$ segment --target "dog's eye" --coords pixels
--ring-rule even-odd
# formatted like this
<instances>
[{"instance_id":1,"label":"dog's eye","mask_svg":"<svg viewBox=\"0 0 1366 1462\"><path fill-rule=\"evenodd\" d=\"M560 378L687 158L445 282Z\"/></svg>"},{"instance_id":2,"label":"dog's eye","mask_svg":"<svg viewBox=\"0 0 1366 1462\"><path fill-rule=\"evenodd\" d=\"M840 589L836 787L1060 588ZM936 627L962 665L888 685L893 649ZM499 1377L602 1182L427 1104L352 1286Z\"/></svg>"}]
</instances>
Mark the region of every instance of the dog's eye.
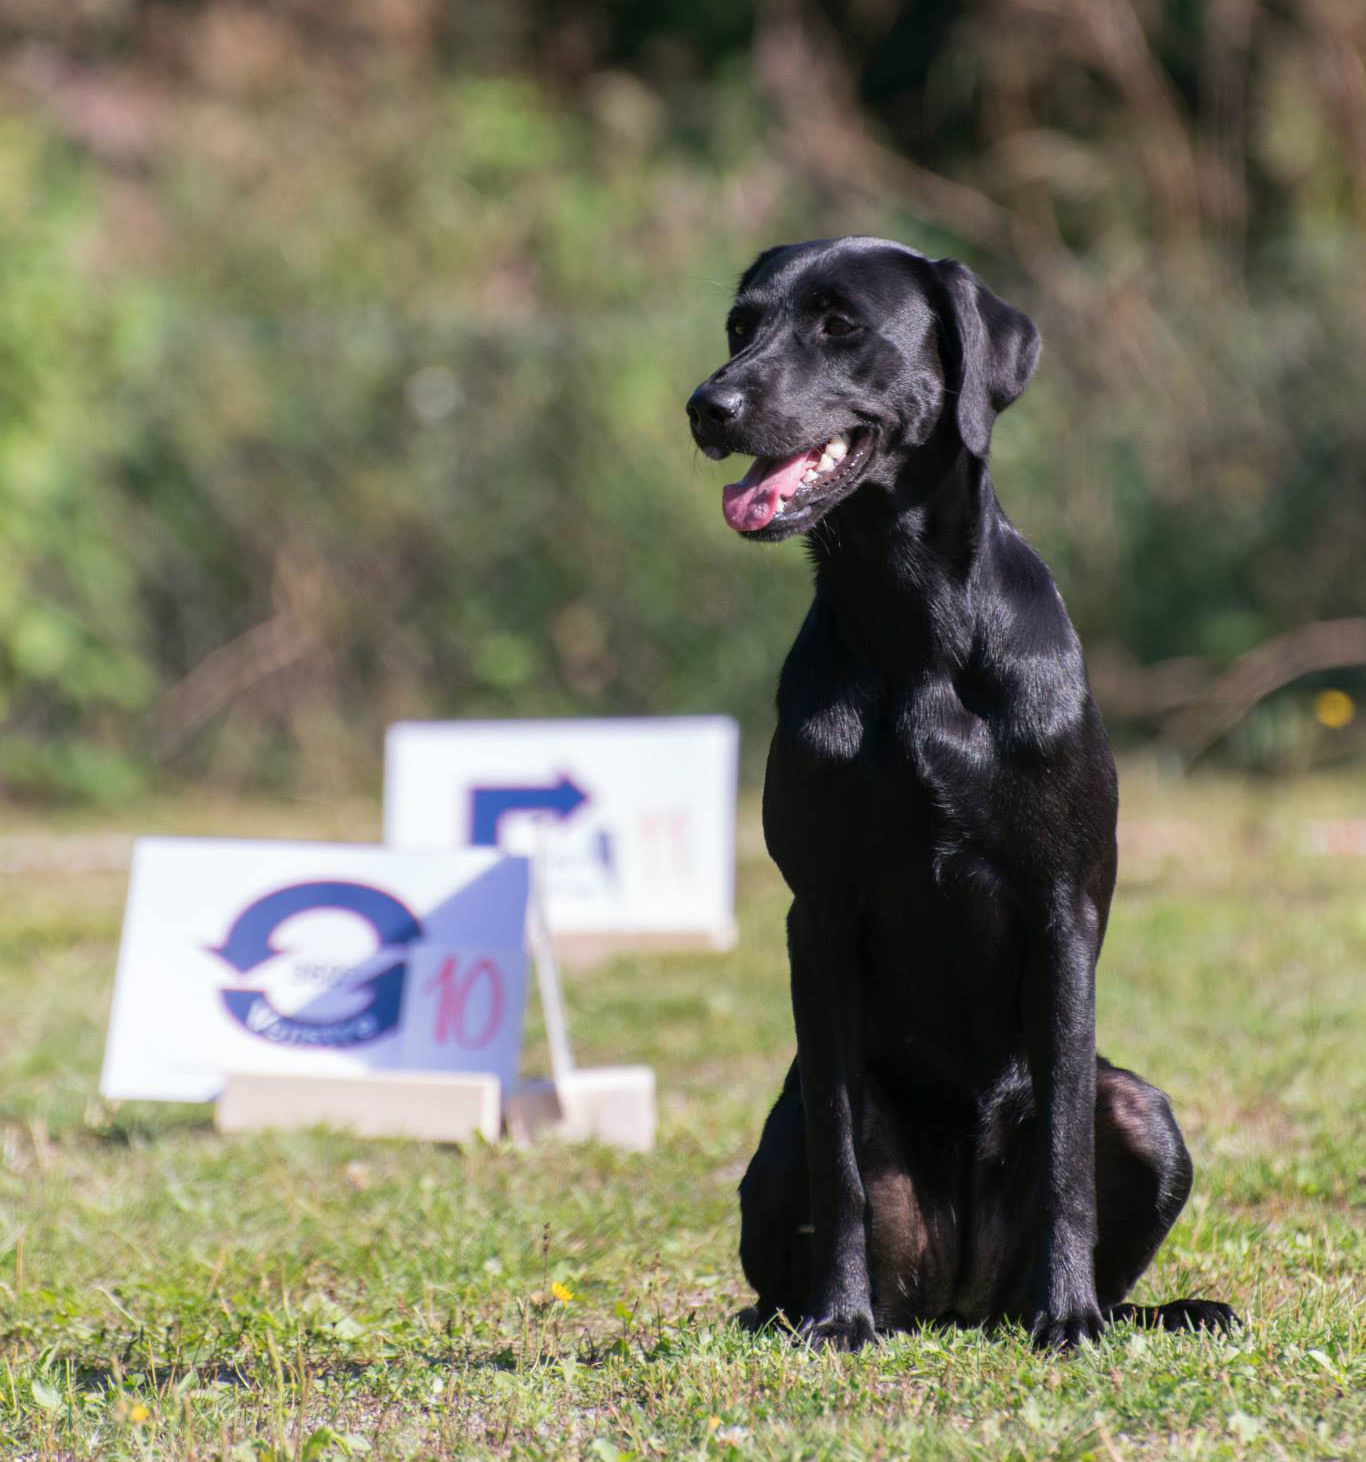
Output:
<instances>
[{"instance_id":1,"label":"dog's eye","mask_svg":"<svg viewBox=\"0 0 1366 1462\"><path fill-rule=\"evenodd\" d=\"M841 316L831 315L824 320L823 327L824 334L837 337L849 335L859 328L855 323Z\"/></svg>"},{"instance_id":2,"label":"dog's eye","mask_svg":"<svg viewBox=\"0 0 1366 1462\"><path fill-rule=\"evenodd\" d=\"M749 327L748 323L742 320L733 320L728 323L727 329L730 336L734 339L739 339L744 338L749 331Z\"/></svg>"}]
</instances>

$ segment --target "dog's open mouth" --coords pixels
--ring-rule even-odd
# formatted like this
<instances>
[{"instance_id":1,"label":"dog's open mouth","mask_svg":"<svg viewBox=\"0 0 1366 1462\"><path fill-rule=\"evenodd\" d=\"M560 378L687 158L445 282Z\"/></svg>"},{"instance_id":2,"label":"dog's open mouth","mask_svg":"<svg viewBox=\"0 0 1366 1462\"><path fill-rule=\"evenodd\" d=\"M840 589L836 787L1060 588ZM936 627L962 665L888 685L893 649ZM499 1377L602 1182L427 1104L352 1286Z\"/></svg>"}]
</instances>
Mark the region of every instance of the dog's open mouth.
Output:
<instances>
[{"instance_id":1,"label":"dog's open mouth","mask_svg":"<svg viewBox=\"0 0 1366 1462\"><path fill-rule=\"evenodd\" d=\"M791 518L793 527L808 526L799 520L808 516L803 510L825 500L837 487L851 483L868 460L876 433L868 428L853 428L836 434L818 446L783 457L757 457L743 479L723 488L723 512L728 524L737 531L750 534Z\"/></svg>"}]
</instances>

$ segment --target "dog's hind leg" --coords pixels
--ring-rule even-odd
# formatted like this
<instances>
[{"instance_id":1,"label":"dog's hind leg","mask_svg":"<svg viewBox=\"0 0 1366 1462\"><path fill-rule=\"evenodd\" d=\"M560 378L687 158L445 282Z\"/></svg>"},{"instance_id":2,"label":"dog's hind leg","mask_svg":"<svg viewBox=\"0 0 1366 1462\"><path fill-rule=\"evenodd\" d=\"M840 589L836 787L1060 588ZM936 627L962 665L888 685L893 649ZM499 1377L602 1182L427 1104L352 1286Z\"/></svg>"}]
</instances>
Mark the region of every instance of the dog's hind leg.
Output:
<instances>
[{"instance_id":1,"label":"dog's hind leg","mask_svg":"<svg viewBox=\"0 0 1366 1462\"><path fill-rule=\"evenodd\" d=\"M798 1074L794 1061L779 1098L765 1122L760 1142L740 1185L741 1228L740 1257L745 1276L758 1295L755 1307L742 1313L742 1322L758 1327L780 1315L795 1326L802 1318L809 1294L813 1251L805 1128Z\"/></svg>"},{"instance_id":2,"label":"dog's hind leg","mask_svg":"<svg viewBox=\"0 0 1366 1462\"><path fill-rule=\"evenodd\" d=\"M1189 1298L1158 1305L1141 1306L1121 1302L1149 1264L1183 1208L1191 1188L1194 1168L1166 1095L1134 1074L1100 1061L1097 1074L1096 1137L1098 1242L1095 1253L1097 1295L1108 1320L1132 1322L1147 1328L1228 1330L1237 1319L1230 1307L1220 1302Z\"/></svg>"},{"instance_id":3,"label":"dog's hind leg","mask_svg":"<svg viewBox=\"0 0 1366 1462\"><path fill-rule=\"evenodd\" d=\"M934 1116L915 1100L893 1100L875 1079L868 1078L860 1163L867 1197L868 1254L874 1317L878 1331L909 1328L926 1322L956 1319L951 1309L961 1252L961 1198L965 1155L963 1143L945 1132Z\"/></svg>"},{"instance_id":4,"label":"dog's hind leg","mask_svg":"<svg viewBox=\"0 0 1366 1462\"><path fill-rule=\"evenodd\" d=\"M1230 1307L1214 1301L1186 1298L1163 1305L1140 1306L1123 1302L1153 1258L1183 1208L1192 1184L1192 1164L1166 1095L1132 1073L1101 1059L1096 1072L1095 1143L1097 1214L1094 1273L1098 1306L1106 1320L1170 1329L1227 1328L1236 1320ZM1025 1320L1038 1222L1038 1126L1029 1089L1017 1087L1009 1099L1000 1103L979 1155L972 1204L972 1235L956 1308L969 1319Z\"/></svg>"}]
</instances>

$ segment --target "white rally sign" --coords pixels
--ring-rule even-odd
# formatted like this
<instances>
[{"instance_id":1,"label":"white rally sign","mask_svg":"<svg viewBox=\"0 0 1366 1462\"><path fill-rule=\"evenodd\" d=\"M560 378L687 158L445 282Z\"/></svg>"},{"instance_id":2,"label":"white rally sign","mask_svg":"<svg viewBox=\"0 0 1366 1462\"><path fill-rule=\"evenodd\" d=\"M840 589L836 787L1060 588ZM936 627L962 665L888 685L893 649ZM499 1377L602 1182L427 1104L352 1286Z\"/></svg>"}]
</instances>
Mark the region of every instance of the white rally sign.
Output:
<instances>
[{"instance_id":1,"label":"white rally sign","mask_svg":"<svg viewBox=\"0 0 1366 1462\"><path fill-rule=\"evenodd\" d=\"M521 853L542 852L548 922L556 936L609 934L727 946L733 939L734 840L738 734L735 722L719 716L615 720L407 723L391 726L386 745L385 836L397 847L497 846Z\"/></svg>"},{"instance_id":2,"label":"white rally sign","mask_svg":"<svg viewBox=\"0 0 1366 1462\"><path fill-rule=\"evenodd\" d=\"M227 1071L332 1075L379 1069L491 1072L508 1088L517 1077L526 975L527 861L484 849L415 854L361 845L147 838L135 848L101 1089L108 1097L200 1101L217 1096Z\"/></svg>"}]
</instances>

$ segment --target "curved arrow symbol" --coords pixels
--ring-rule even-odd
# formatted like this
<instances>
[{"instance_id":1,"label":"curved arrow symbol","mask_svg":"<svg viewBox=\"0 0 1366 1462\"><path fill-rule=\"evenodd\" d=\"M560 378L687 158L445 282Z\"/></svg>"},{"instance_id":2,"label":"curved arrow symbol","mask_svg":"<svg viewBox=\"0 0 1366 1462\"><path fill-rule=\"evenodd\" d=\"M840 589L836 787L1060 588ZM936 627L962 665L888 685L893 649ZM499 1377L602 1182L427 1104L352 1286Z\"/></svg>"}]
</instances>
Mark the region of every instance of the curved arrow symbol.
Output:
<instances>
[{"instance_id":1,"label":"curved arrow symbol","mask_svg":"<svg viewBox=\"0 0 1366 1462\"><path fill-rule=\"evenodd\" d=\"M357 883L320 881L288 886L257 899L237 916L222 945L210 949L242 975L281 952L269 939L279 925L298 913L327 908L349 911L365 919L374 931L379 945L406 944L419 936L421 929L417 919L401 902L379 889Z\"/></svg>"},{"instance_id":2,"label":"curved arrow symbol","mask_svg":"<svg viewBox=\"0 0 1366 1462\"><path fill-rule=\"evenodd\" d=\"M223 943L210 950L242 976L282 952L270 940L279 925L299 913L320 909L337 909L354 913L369 923L381 947L403 946L422 936L421 922L397 899L368 885L339 881L319 881L288 886L257 899L236 917ZM398 1023L407 963L402 958L354 987L371 993L364 1009L337 1021L307 1021L278 1012L263 989L229 988L219 991L228 1011L248 1032L275 1043L304 1046L339 1047L374 1040L392 1030Z\"/></svg>"},{"instance_id":3,"label":"curved arrow symbol","mask_svg":"<svg viewBox=\"0 0 1366 1462\"><path fill-rule=\"evenodd\" d=\"M477 787L470 790L470 843L476 846L497 846L500 820L510 812L525 811L548 812L561 822L589 800L589 794L566 774L561 774L558 782L548 785L528 786Z\"/></svg>"}]
</instances>

